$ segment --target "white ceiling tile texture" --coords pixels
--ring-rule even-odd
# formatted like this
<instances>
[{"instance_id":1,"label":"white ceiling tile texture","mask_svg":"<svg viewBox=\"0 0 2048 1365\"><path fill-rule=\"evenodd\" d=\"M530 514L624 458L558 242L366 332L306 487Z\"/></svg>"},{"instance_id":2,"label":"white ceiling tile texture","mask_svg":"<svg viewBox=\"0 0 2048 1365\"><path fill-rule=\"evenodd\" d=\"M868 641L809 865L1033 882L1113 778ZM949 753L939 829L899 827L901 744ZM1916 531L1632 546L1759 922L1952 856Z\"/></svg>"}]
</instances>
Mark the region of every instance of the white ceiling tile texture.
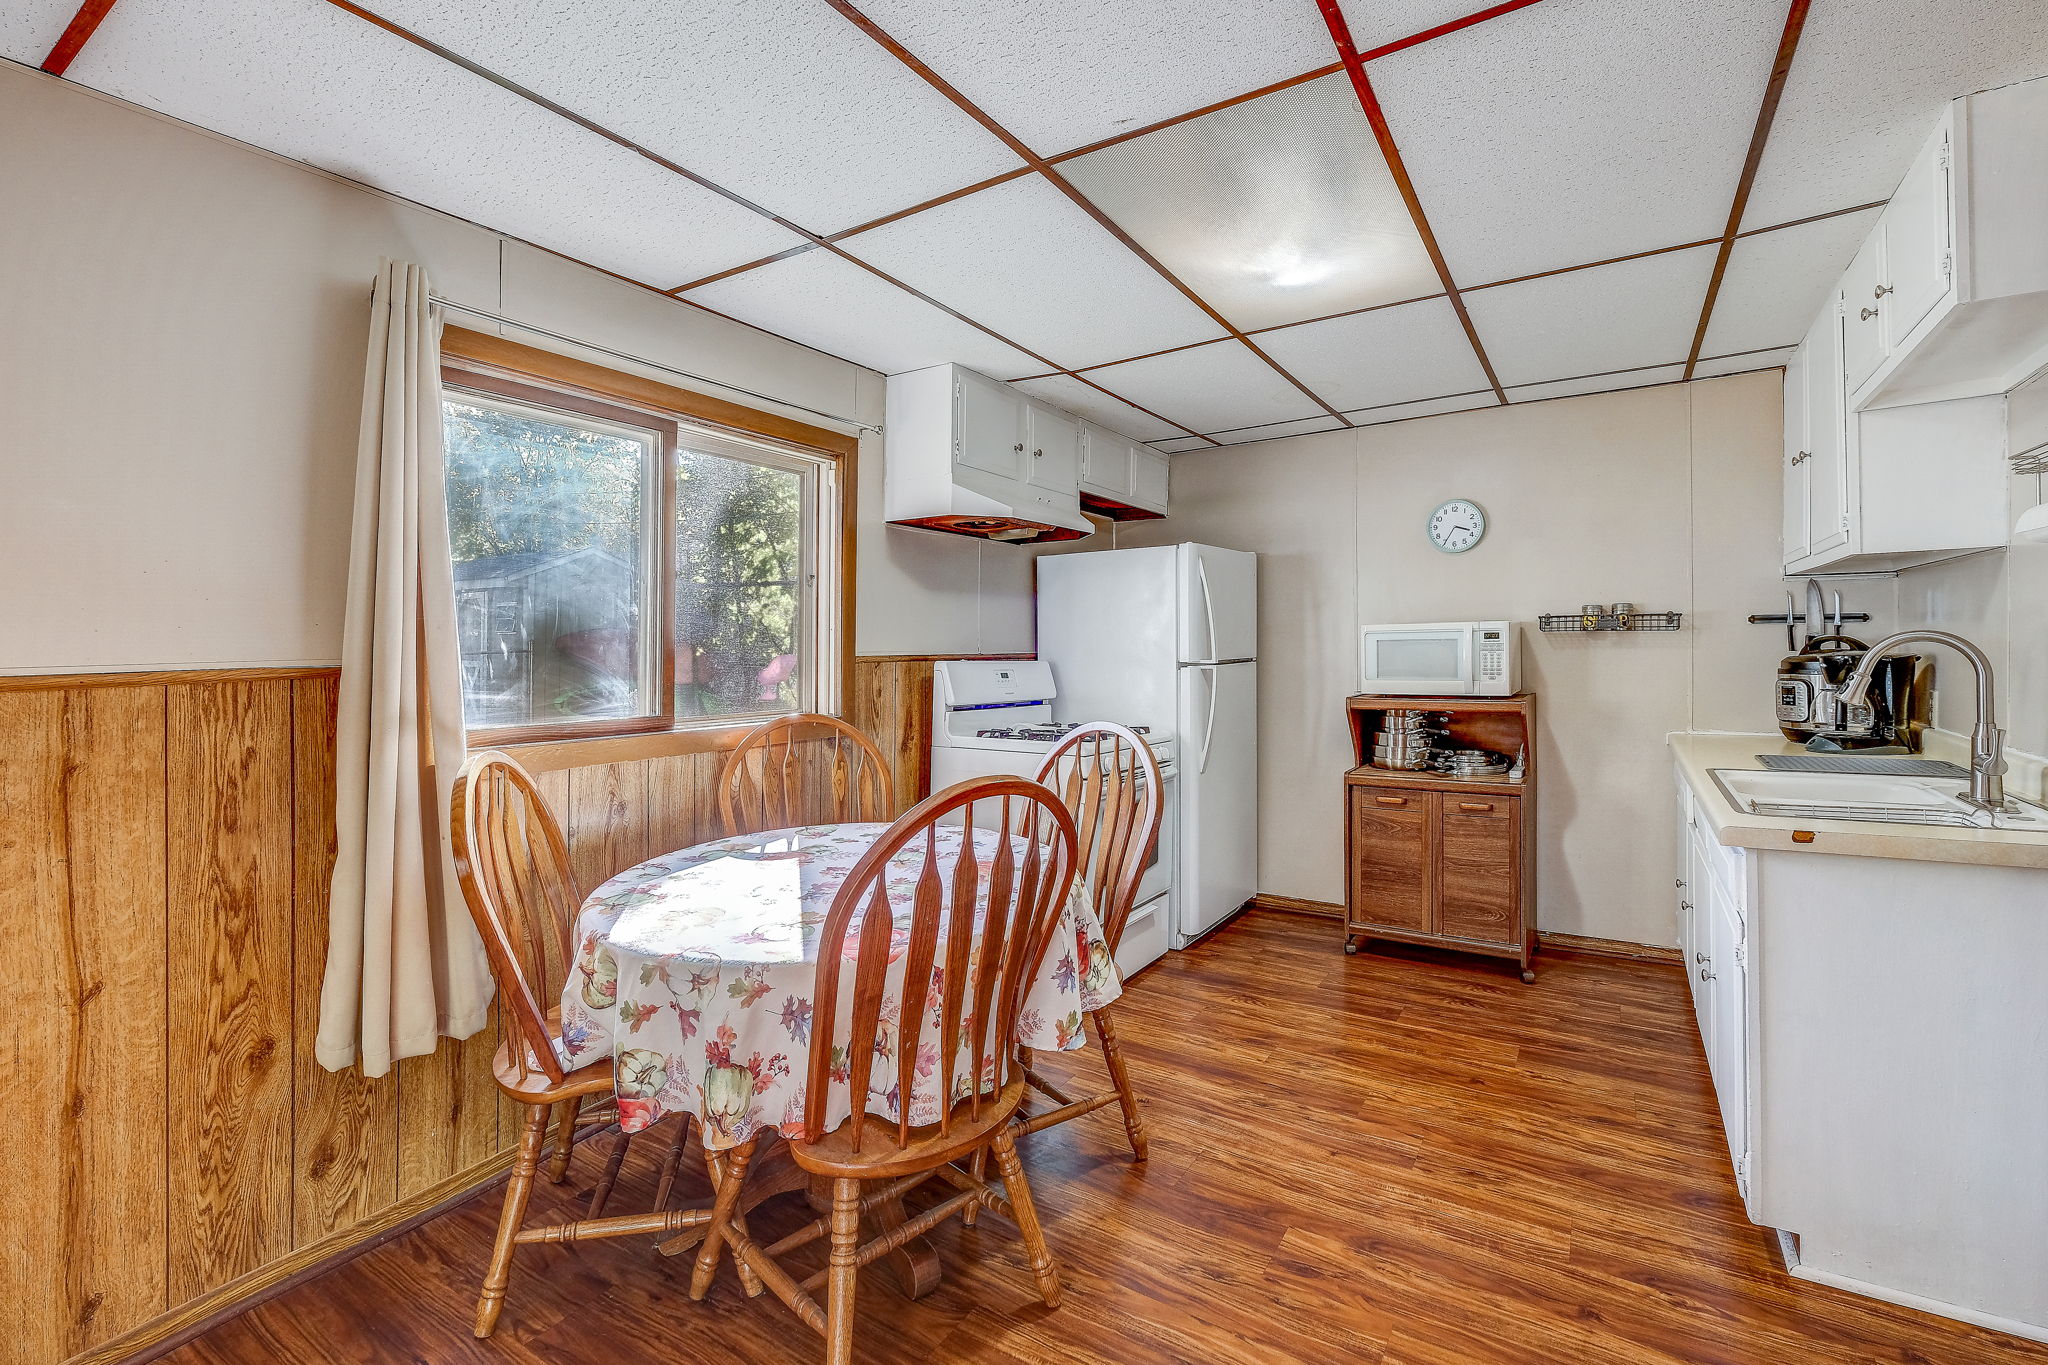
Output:
<instances>
[{"instance_id":1,"label":"white ceiling tile texture","mask_svg":"<svg viewBox=\"0 0 2048 1365\"><path fill-rule=\"evenodd\" d=\"M1149 443L1156 449L1164 453L1175 454L1201 449L1213 449L1217 443L1198 437L1183 437Z\"/></svg>"},{"instance_id":2,"label":"white ceiling tile texture","mask_svg":"<svg viewBox=\"0 0 2048 1365\"><path fill-rule=\"evenodd\" d=\"M785 249L802 240L766 219L371 24L322 3L280 5L273 0L123 0L68 72L85 85L545 246L648 284L667 285Z\"/></svg>"},{"instance_id":3,"label":"white ceiling tile texture","mask_svg":"<svg viewBox=\"0 0 2048 1365\"><path fill-rule=\"evenodd\" d=\"M1339 409L1379 406L1487 387L1487 378L1449 300L1436 298L1258 334L1257 343L1299 380Z\"/></svg>"},{"instance_id":4,"label":"white ceiling tile texture","mask_svg":"<svg viewBox=\"0 0 2048 1365\"><path fill-rule=\"evenodd\" d=\"M1795 348L1784 347L1743 354L1700 360L1694 371L1695 380L1784 367L1789 361Z\"/></svg>"},{"instance_id":5,"label":"white ceiling tile texture","mask_svg":"<svg viewBox=\"0 0 2048 1365\"><path fill-rule=\"evenodd\" d=\"M1348 412L1344 415L1357 426L1364 426L1499 406L1498 398L1490 389L1484 392L1450 396Z\"/></svg>"},{"instance_id":6,"label":"white ceiling tile texture","mask_svg":"<svg viewBox=\"0 0 2048 1365\"><path fill-rule=\"evenodd\" d=\"M845 250L1020 344L1047 355L1066 368L1076 368L1224 335L1224 330L1050 183L1035 175L1002 184L843 241Z\"/></svg>"},{"instance_id":7,"label":"white ceiling tile texture","mask_svg":"<svg viewBox=\"0 0 2048 1365\"><path fill-rule=\"evenodd\" d=\"M1340 0L1339 8L1344 16L1356 49L1363 53L1491 7L1480 0L1378 0Z\"/></svg>"},{"instance_id":8,"label":"white ceiling tile texture","mask_svg":"<svg viewBox=\"0 0 2048 1365\"><path fill-rule=\"evenodd\" d=\"M686 5L604 0L549 5L530 0L376 0L376 12L680 164L814 232L828 233L874 219L1014 168L1021 162L1006 146L880 46L822 5L733 0L694 0Z\"/></svg>"},{"instance_id":9,"label":"white ceiling tile texture","mask_svg":"<svg viewBox=\"0 0 2048 1365\"><path fill-rule=\"evenodd\" d=\"M1554 398L1606 392L1676 382L1683 378L1685 367L1682 363L1634 370L1605 375L1593 375L1539 384L1510 387L1506 392L1511 403L1537 401Z\"/></svg>"},{"instance_id":10,"label":"white ceiling tile texture","mask_svg":"<svg viewBox=\"0 0 2048 1365\"><path fill-rule=\"evenodd\" d=\"M1051 156L1289 78L1335 60L1328 32L1315 6L1305 0L1147 0L1143 3L1106 3L1100 0L863 0L861 11L1034 151Z\"/></svg>"},{"instance_id":11,"label":"white ceiling tile texture","mask_svg":"<svg viewBox=\"0 0 2048 1365\"><path fill-rule=\"evenodd\" d=\"M0 9L0 55L31 66L40 66L63 33L78 8L77 0L9 0L8 4Z\"/></svg>"},{"instance_id":12,"label":"white ceiling tile texture","mask_svg":"<svg viewBox=\"0 0 2048 1365\"><path fill-rule=\"evenodd\" d=\"M815 250L689 291L683 298L826 352L889 374L955 361L999 379L1043 372L1047 366L830 252Z\"/></svg>"},{"instance_id":13,"label":"white ceiling tile texture","mask_svg":"<svg viewBox=\"0 0 2048 1365\"><path fill-rule=\"evenodd\" d=\"M1764 226L1889 198L1949 99L2048 73L2048 5L2036 0L1857 0L1811 7L1745 213L1745 228Z\"/></svg>"},{"instance_id":14,"label":"white ceiling tile texture","mask_svg":"<svg viewBox=\"0 0 2048 1365\"><path fill-rule=\"evenodd\" d=\"M1654 363L1683 360L1688 355L1717 248L1710 245L1464 293L1463 297L1485 349L1504 385L1534 384Z\"/></svg>"},{"instance_id":15,"label":"white ceiling tile texture","mask_svg":"<svg viewBox=\"0 0 2048 1365\"><path fill-rule=\"evenodd\" d=\"M1797 343L1808 330L1824 299L1870 231L1881 211L1876 208L1741 238L1734 243L1701 353L1715 356Z\"/></svg>"},{"instance_id":16,"label":"white ceiling tile texture","mask_svg":"<svg viewBox=\"0 0 2048 1365\"><path fill-rule=\"evenodd\" d=\"M1337 418L1325 415L1317 418L1307 418L1289 422L1265 424L1226 431L1206 433L1221 444L1232 445L1340 430L1345 424Z\"/></svg>"},{"instance_id":17,"label":"white ceiling tile texture","mask_svg":"<svg viewBox=\"0 0 2048 1365\"><path fill-rule=\"evenodd\" d=\"M1267 326L1439 292L1441 283L1347 78L1340 73L1204 116L1065 163L1061 173L1196 292L1242 329Z\"/></svg>"},{"instance_id":18,"label":"white ceiling tile texture","mask_svg":"<svg viewBox=\"0 0 2048 1365\"><path fill-rule=\"evenodd\" d=\"M1240 343L1229 341L1091 370L1088 377L1111 391L1202 432L1319 416L1318 406Z\"/></svg>"},{"instance_id":19,"label":"white ceiling tile texture","mask_svg":"<svg viewBox=\"0 0 2048 1365\"><path fill-rule=\"evenodd\" d=\"M1368 72L1453 277L1460 285L1509 278L1720 235L1726 220L1782 28L1785 0L1546 0L1372 63Z\"/></svg>"},{"instance_id":20,"label":"white ceiling tile texture","mask_svg":"<svg viewBox=\"0 0 2048 1365\"><path fill-rule=\"evenodd\" d=\"M1135 440L1150 441L1182 434L1180 428L1138 409L1078 379L1063 374L1019 381L1016 387L1038 398Z\"/></svg>"}]
</instances>

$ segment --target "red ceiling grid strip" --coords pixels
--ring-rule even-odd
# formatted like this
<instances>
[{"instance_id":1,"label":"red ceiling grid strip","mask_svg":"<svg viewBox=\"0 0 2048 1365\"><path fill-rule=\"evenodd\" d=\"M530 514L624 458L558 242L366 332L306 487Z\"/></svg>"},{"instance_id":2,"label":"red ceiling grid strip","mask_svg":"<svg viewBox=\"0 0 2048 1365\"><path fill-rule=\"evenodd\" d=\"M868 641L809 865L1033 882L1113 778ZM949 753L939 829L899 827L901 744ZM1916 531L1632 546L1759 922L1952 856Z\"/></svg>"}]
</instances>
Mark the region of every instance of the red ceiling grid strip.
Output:
<instances>
[{"instance_id":1,"label":"red ceiling grid strip","mask_svg":"<svg viewBox=\"0 0 2048 1365\"><path fill-rule=\"evenodd\" d=\"M114 6L117 0L84 0L39 68L50 75L62 76Z\"/></svg>"},{"instance_id":2,"label":"red ceiling grid strip","mask_svg":"<svg viewBox=\"0 0 2048 1365\"><path fill-rule=\"evenodd\" d=\"M1031 167L1212 320L1323 411L1346 426L1352 425L1340 412L1271 357L1230 320L1186 284L1069 182L1060 172L940 76L847 0L826 0L830 6L1000 140Z\"/></svg>"},{"instance_id":3,"label":"red ceiling grid strip","mask_svg":"<svg viewBox=\"0 0 2048 1365\"><path fill-rule=\"evenodd\" d=\"M1418 232L1478 360L1500 404L1508 400L1445 261L1380 104L1365 71L1364 62L1355 47L1346 20L1336 0L1316 0L1361 105Z\"/></svg>"},{"instance_id":4,"label":"red ceiling grid strip","mask_svg":"<svg viewBox=\"0 0 2048 1365\"><path fill-rule=\"evenodd\" d=\"M1690 381L1697 365L1717 298L1740 226L1812 0L1791 0L1770 77L1768 81L1733 198L1730 213L1707 288L1683 378Z\"/></svg>"}]
</instances>

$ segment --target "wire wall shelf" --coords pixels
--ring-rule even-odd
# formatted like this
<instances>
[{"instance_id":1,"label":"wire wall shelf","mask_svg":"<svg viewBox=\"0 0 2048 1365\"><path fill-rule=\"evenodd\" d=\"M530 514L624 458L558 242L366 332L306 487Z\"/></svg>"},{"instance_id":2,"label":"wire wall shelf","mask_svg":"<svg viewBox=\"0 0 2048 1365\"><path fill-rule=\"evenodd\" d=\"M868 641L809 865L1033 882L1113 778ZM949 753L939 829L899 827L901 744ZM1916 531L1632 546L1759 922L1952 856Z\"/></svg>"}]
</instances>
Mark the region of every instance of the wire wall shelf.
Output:
<instances>
[{"instance_id":1,"label":"wire wall shelf","mask_svg":"<svg viewBox=\"0 0 2048 1365\"><path fill-rule=\"evenodd\" d=\"M1573 632L1676 631L1682 627L1682 612L1631 612L1623 614L1576 612L1563 614L1543 614L1538 617L1540 630L1551 633Z\"/></svg>"}]
</instances>

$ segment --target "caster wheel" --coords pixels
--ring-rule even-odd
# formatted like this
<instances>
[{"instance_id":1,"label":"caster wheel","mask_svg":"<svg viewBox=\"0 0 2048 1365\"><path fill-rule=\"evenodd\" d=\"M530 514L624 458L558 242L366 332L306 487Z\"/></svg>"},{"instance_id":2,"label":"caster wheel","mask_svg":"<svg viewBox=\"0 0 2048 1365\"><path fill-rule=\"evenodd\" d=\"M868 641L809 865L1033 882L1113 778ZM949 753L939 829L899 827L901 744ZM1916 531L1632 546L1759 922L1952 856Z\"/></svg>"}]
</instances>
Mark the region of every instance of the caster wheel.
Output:
<instances>
[{"instance_id":1,"label":"caster wheel","mask_svg":"<svg viewBox=\"0 0 2048 1365\"><path fill-rule=\"evenodd\" d=\"M1348 955L1355 955L1358 951L1358 943L1347 940L1344 945L1344 952Z\"/></svg>"},{"instance_id":2,"label":"caster wheel","mask_svg":"<svg viewBox=\"0 0 2048 1365\"><path fill-rule=\"evenodd\" d=\"M1520 971L1520 979L1526 984L1533 984L1536 979L1536 975L1533 969L1525 968Z\"/></svg>"}]
</instances>

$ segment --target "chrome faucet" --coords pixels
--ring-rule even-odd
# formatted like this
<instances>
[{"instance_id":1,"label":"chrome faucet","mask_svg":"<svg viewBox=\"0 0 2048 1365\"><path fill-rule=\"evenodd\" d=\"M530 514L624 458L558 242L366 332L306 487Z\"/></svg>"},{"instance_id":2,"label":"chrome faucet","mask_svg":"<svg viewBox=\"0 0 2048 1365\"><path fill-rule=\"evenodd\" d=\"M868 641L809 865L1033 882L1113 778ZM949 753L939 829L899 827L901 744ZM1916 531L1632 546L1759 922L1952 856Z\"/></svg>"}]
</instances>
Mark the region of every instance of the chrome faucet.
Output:
<instances>
[{"instance_id":1,"label":"chrome faucet","mask_svg":"<svg viewBox=\"0 0 2048 1365\"><path fill-rule=\"evenodd\" d=\"M1965 656L1974 669L1976 685L1976 719L1971 733L1972 753L1968 802L1987 811L2007 810L2003 781L2006 766L2003 756L2003 731L1996 725L1993 667L1989 658L1979 647L1955 634L1936 630L1908 630L1889 635L1872 645L1843 683L1838 697L1847 708L1864 704L1874 670L1887 652L1906 643L1923 642L1944 645Z\"/></svg>"}]
</instances>

